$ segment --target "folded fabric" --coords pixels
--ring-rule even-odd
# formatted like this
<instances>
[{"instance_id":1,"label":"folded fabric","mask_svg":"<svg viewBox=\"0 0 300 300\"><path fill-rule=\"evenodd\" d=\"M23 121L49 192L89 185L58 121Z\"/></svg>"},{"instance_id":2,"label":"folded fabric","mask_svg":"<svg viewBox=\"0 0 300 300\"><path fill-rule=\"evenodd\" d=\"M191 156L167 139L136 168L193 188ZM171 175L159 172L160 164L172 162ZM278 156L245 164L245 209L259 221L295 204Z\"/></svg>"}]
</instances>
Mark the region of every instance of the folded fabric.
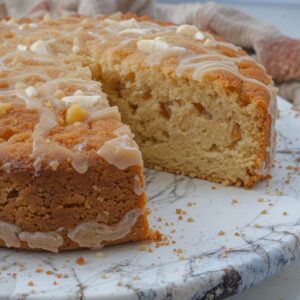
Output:
<instances>
[{"instance_id":1,"label":"folded fabric","mask_svg":"<svg viewBox=\"0 0 300 300\"><path fill-rule=\"evenodd\" d=\"M152 17L176 23L186 23L193 24L221 35L227 40L248 50L255 52L257 60L264 65L268 72L276 82L279 89L279 95L293 102L296 107L300 109L300 40L293 39L282 34L279 30L272 26L263 23L239 11L228 6L216 4L212 2L202 3L162 4L155 3L155 0L29 0L25 1L21 0L5 0L0 3L0 16L25 17L23 16L34 17L40 16L48 13L54 17L71 14L84 14L88 15L103 14L110 14L120 11L124 13L129 12L133 12L139 15L148 15Z\"/></svg>"}]
</instances>

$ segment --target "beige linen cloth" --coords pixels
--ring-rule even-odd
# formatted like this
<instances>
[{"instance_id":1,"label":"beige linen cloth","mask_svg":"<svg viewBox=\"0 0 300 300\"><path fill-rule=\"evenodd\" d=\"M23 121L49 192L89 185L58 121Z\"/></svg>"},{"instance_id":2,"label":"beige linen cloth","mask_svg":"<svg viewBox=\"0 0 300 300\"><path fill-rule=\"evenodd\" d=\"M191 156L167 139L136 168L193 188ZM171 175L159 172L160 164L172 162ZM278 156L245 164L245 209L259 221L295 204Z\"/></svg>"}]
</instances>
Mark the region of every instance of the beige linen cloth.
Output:
<instances>
[{"instance_id":1,"label":"beige linen cloth","mask_svg":"<svg viewBox=\"0 0 300 300\"><path fill-rule=\"evenodd\" d=\"M186 23L195 25L201 28L210 30L221 35L227 40L236 44L255 54L256 59L265 66L268 72L276 82L279 89L279 94L294 103L295 107L300 109L300 40L293 39L283 35L279 30L270 25L261 22L239 11L228 6L220 5L212 2L202 3L162 4L155 3L155 0L0 0L0 17L6 16L21 17L27 16L32 17L41 16L47 13L54 17L70 14L83 14L87 15L104 14L110 14L120 11L124 13L129 12L133 12L139 15L148 15L152 17L180 24Z\"/></svg>"}]
</instances>

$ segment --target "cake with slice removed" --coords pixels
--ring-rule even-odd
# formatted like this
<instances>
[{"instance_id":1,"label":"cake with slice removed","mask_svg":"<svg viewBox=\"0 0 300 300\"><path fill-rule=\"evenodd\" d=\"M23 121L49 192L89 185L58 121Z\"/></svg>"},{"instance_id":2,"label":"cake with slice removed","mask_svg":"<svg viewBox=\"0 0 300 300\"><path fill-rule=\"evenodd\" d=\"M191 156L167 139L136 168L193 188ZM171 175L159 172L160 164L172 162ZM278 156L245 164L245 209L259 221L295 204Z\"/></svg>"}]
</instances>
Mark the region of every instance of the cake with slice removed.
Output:
<instances>
[{"instance_id":1,"label":"cake with slice removed","mask_svg":"<svg viewBox=\"0 0 300 300\"><path fill-rule=\"evenodd\" d=\"M149 228L145 211L146 199L143 189L144 185L142 153L145 165L157 169L219 182L249 187L266 175L272 163L274 144L274 126L276 107L273 83L263 68L255 63L243 50L193 26L187 25L177 26L130 15L124 16L119 14L108 17L91 17L69 16L58 19L22 20L8 19L1 22L0 40L2 45L0 52L0 157L1 167L0 192L0 246L29 249L41 249L55 252L66 249L89 248L100 248L107 244L152 239L156 236Z\"/></svg>"}]
</instances>

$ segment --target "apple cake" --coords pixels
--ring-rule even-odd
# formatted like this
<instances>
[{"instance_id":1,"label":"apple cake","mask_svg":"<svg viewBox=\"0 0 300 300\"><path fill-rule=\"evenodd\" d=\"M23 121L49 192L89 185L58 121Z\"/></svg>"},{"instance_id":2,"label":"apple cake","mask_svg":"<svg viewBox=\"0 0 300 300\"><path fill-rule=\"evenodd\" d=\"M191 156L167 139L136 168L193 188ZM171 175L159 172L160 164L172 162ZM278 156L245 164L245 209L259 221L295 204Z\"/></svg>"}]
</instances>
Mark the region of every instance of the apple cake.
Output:
<instances>
[{"instance_id":1,"label":"apple cake","mask_svg":"<svg viewBox=\"0 0 300 300\"><path fill-rule=\"evenodd\" d=\"M144 191L143 159L146 167L228 184L250 187L257 181L266 176L272 163L275 136L274 125L276 110L275 88L266 71L241 49L208 32L201 31L193 25L175 25L132 15L115 14L107 17L68 16L57 19L2 19L0 26L0 159L0 246L28 249L41 249L55 252L68 249L89 248L100 248L108 244L153 239L156 235L149 227L145 210L146 198Z\"/></svg>"}]
</instances>

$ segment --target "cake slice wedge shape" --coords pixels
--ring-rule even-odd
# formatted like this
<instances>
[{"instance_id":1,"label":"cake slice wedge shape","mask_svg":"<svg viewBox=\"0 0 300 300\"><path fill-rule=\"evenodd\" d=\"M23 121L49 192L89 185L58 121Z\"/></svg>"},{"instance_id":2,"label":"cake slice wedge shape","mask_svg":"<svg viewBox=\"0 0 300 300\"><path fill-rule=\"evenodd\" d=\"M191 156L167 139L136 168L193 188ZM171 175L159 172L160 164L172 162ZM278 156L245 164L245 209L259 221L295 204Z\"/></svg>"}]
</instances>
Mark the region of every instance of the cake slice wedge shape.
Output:
<instances>
[{"instance_id":1,"label":"cake slice wedge shape","mask_svg":"<svg viewBox=\"0 0 300 300\"><path fill-rule=\"evenodd\" d=\"M48 45L42 40L31 41L23 39L27 46L21 45L18 35L1 49L1 82L4 87L0 93L0 159L1 163L0 180L0 246L24 249L45 250L55 252L70 249L86 248L99 249L106 245L130 241L145 240L151 238L152 233L149 228L145 209L146 201L144 190L143 159L129 127L123 124L117 107L109 105L100 83L92 80L90 70L77 61L66 61L65 57L50 50Z\"/></svg>"}]
</instances>

